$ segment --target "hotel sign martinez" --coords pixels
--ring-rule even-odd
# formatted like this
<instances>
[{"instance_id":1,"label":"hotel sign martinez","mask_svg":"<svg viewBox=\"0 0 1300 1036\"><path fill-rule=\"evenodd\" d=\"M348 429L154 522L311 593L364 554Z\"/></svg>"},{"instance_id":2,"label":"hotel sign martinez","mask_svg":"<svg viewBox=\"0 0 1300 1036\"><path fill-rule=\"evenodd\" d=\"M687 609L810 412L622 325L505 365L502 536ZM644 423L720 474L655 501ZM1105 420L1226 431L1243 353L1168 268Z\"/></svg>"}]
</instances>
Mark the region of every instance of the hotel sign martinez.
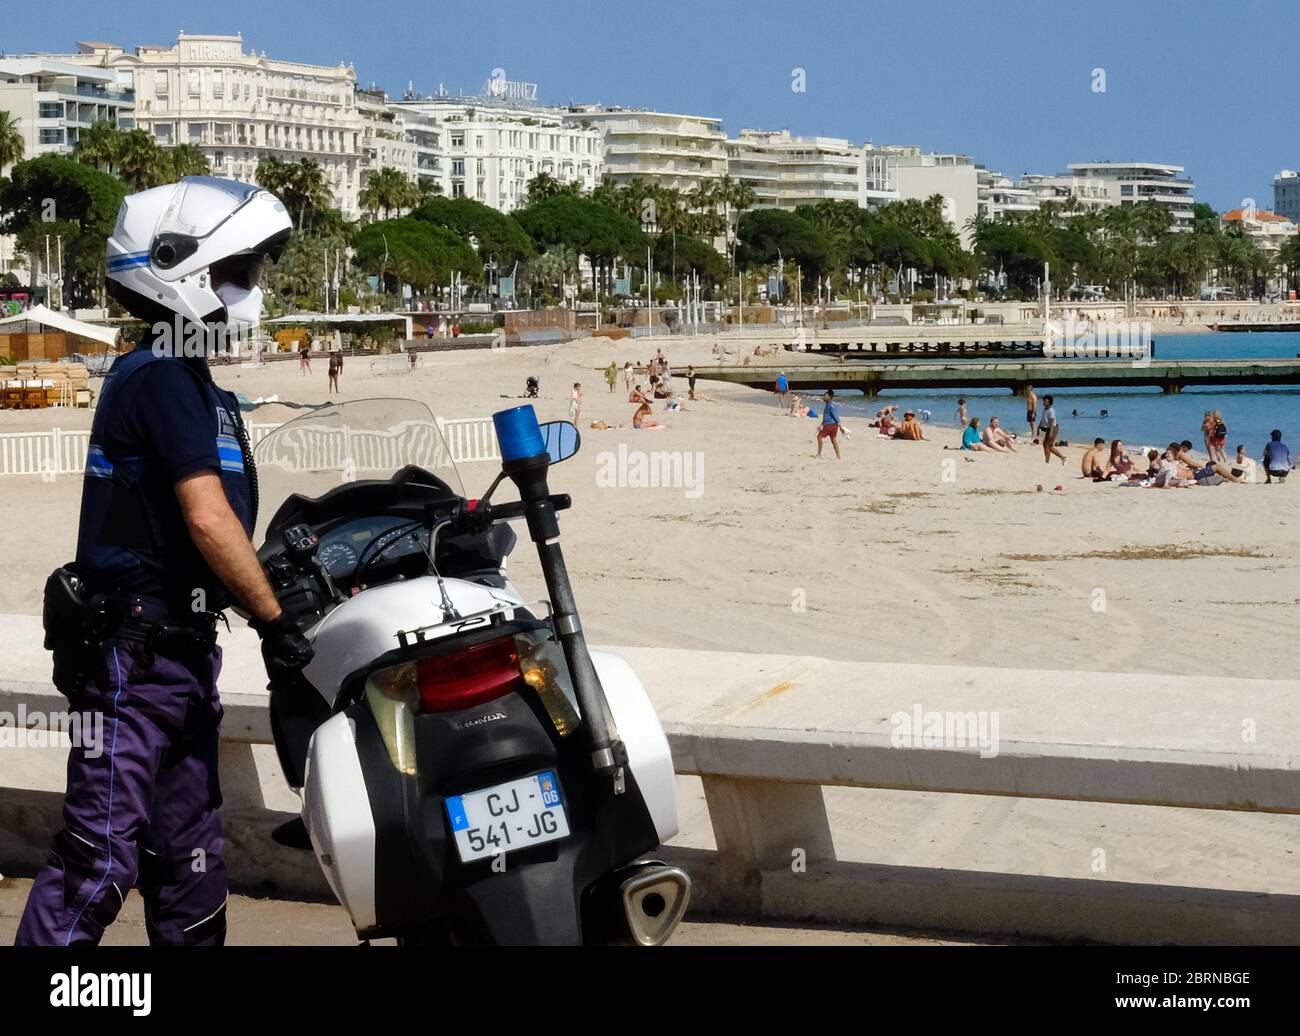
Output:
<instances>
[{"instance_id":1,"label":"hotel sign martinez","mask_svg":"<svg viewBox=\"0 0 1300 1036\"><path fill-rule=\"evenodd\" d=\"M493 99L520 102L536 103L538 95L538 84L532 83L508 80L504 78L504 71L496 68L486 84L484 91L485 96Z\"/></svg>"}]
</instances>

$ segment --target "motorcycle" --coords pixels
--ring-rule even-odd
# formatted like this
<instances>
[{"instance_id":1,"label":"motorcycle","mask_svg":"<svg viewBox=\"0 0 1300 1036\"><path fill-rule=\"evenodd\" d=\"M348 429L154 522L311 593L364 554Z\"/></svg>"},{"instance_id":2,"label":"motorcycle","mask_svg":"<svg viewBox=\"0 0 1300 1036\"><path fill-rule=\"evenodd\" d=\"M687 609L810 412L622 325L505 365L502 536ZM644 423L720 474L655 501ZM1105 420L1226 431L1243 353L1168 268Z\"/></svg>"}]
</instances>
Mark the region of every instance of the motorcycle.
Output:
<instances>
[{"instance_id":1,"label":"motorcycle","mask_svg":"<svg viewBox=\"0 0 1300 1036\"><path fill-rule=\"evenodd\" d=\"M290 489L268 522L258 554L280 602L315 646L315 658L292 683L272 688L270 717L283 773L302 799L302 819L281 827L276 840L312 850L361 941L393 937L401 945L662 945L677 927L690 898L690 877L653 855L677 830L674 774L667 740L639 678L619 655L588 649L559 543L558 512L572 506L568 495L550 493L548 469L579 451L579 431L567 421L539 425L531 404L494 415L502 469L481 498L467 499L439 424L423 404L402 400L366 400L326 406L276 428L254 447L262 496L279 498L277 482ZM507 559L518 540L509 522L523 520L537 551L548 595L527 601L507 578ZM507 479L520 499L496 503L493 496Z\"/></svg>"}]
</instances>

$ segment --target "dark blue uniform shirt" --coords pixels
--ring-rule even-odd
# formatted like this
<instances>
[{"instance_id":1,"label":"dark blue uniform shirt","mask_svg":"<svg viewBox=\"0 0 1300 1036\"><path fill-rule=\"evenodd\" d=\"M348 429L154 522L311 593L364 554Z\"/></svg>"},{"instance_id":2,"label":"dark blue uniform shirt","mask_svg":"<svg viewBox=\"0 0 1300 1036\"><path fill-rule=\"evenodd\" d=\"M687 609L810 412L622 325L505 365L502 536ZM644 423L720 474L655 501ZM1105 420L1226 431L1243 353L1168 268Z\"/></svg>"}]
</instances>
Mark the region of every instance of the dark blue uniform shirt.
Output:
<instances>
[{"instance_id":1,"label":"dark blue uniform shirt","mask_svg":"<svg viewBox=\"0 0 1300 1036\"><path fill-rule=\"evenodd\" d=\"M191 540L174 488L179 481L200 471L220 474L228 500L250 534L253 518L241 440L242 424L234 396L216 387L203 359L153 358L149 339L113 364L102 392L93 426L82 503L76 567L94 590L119 590L161 598L179 610L192 611L197 600L205 611L228 606L230 599Z\"/></svg>"}]
</instances>

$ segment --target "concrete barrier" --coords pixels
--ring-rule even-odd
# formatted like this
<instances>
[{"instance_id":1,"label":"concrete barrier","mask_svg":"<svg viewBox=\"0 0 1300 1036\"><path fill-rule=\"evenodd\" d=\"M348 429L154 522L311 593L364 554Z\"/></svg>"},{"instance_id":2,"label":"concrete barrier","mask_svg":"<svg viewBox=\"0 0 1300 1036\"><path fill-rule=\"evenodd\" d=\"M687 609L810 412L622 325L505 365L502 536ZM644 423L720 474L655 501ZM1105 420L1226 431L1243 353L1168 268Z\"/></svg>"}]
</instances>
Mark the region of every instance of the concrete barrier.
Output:
<instances>
[{"instance_id":1,"label":"concrete barrier","mask_svg":"<svg viewBox=\"0 0 1300 1036\"><path fill-rule=\"evenodd\" d=\"M748 917L935 928L980 933L1124 943L1300 943L1300 896L1252 889L1246 874L1239 890L838 860L823 788L842 787L1133 804L1186 809L1300 814L1300 682L961 667L847 663L807 657L618 648L644 680L668 733L677 773L701 780L716 850L668 846L664 853L696 877L696 910ZM241 887L315 898L328 895L318 870L304 854L274 845L268 833L296 808L274 761L257 643L248 630L224 638L222 777L232 879ZM34 616L3 616L0 627L0 713L58 708ZM60 776L44 752L44 777L0 754L0 827L41 846L58 826Z\"/></svg>"},{"instance_id":2,"label":"concrete barrier","mask_svg":"<svg viewBox=\"0 0 1300 1036\"><path fill-rule=\"evenodd\" d=\"M845 663L813 658L729 655L708 663L693 652L628 652L629 659L652 687L669 671L710 673L709 694L657 701L678 772L701 778L718 853L694 859L703 892L697 907L742 916L880 924L1121 943L1300 943L1300 896L1241 890L865 864L838 860L822 789L847 787L1287 814L1300 814L1300 682L964 667Z\"/></svg>"}]
</instances>

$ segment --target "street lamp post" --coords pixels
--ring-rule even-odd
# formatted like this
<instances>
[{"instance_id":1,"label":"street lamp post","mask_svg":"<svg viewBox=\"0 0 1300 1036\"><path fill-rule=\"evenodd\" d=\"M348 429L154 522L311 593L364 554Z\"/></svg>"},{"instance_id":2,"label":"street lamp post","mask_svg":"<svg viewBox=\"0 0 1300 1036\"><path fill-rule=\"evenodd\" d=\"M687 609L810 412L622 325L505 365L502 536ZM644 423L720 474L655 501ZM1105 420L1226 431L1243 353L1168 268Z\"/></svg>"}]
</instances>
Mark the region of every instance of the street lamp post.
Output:
<instances>
[{"instance_id":1,"label":"street lamp post","mask_svg":"<svg viewBox=\"0 0 1300 1036\"><path fill-rule=\"evenodd\" d=\"M654 221L643 222L643 228L649 240L647 251L646 291L647 297L647 337L653 337L653 254L656 237L657 225Z\"/></svg>"}]
</instances>

